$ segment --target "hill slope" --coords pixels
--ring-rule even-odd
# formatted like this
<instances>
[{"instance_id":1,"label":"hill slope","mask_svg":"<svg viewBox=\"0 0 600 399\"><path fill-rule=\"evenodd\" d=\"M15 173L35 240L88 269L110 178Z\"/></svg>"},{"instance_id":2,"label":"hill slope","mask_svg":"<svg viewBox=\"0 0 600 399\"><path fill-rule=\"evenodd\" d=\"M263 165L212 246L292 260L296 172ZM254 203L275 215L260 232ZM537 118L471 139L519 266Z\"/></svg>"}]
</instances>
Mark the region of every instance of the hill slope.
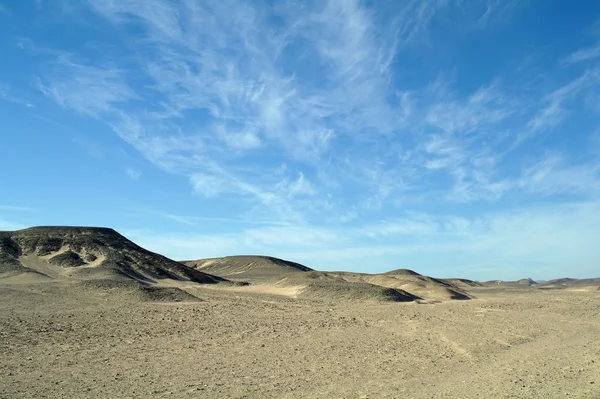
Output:
<instances>
[{"instance_id":1,"label":"hill slope","mask_svg":"<svg viewBox=\"0 0 600 399\"><path fill-rule=\"evenodd\" d=\"M581 287L585 287L596 286L600 284L600 278L575 279L573 278L561 278L547 281L543 283L538 284L538 288L562 288Z\"/></svg>"},{"instance_id":2,"label":"hill slope","mask_svg":"<svg viewBox=\"0 0 600 399\"><path fill-rule=\"evenodd\" d=\"M431 299L470 299L469 295L460 287L450 282L428 277L407 269L399 269L381 274L375 274L340 272L321 272L297 263L267 256L230 256L228 257L183 261L187 266L229 279L241 279L253 283L256 288L263 287L265 292L276 290L295 292L297 296L302 297L373 299L404 301L426 298Z\"/></svg>"},{"instance_id":3,"label":"hill slope","mask_svg":"<svg viewBox=\"0 0 600 399\"><path fill-rule=\"evenodd\" d=\"M422 298L404 290L392 287L387 287L362 281L350 281L340 277L338 273L332 272L309 271L307 272L293 272L282 276L276 277L262 284L269 287L289 287L294 288L298 292L297 297L304 298L313 299L362 301L367 300L401 302L407 302L414 301Z\"/></svg>"},{"instance_id":4,"label":"hill slope","mask_svg":"<svg viewBox=\"0 0 600 399\"><path fill-rule=\"evenodd\" d=\"M337 272L334 274L347 281L373 284L383 287L403 290L423 298L440 300L455 299L463 300L471 298L466 291L453 283L430 277L421 275L411 270L405 269L400 269L380 274L351 273L345 272Z\"/></svg>"},{"instance_id":5,"label":"hill slope","mask_svg":"<svg viewBox=\"0 0 600 399\"><path fill-rule=\"evenodd\" d=\"M137 245L112 229L95 227L36 227L15 231L0 231L0 277L8 277L28 273L53 279L74 279L78 280L107 279L138 282L148 284L163 280L187 281L205 284L213 284L226 281L226 279L195 270L163 256L149 251Z\"/></svg>"},{"instance_id":6,"label":"hill slope","mask_svg":"<svg viewBox=\"0 0 600 399\"><path fill-rule=\"evenodd\" d=\"M233 256L186 261L180 262L185 265L198 270L226 278L233 278L253 281L271 278L297 272L306 272L314 270L306 266L293 262L277 258L265 256Z\"/></svg>"}]
</instances>

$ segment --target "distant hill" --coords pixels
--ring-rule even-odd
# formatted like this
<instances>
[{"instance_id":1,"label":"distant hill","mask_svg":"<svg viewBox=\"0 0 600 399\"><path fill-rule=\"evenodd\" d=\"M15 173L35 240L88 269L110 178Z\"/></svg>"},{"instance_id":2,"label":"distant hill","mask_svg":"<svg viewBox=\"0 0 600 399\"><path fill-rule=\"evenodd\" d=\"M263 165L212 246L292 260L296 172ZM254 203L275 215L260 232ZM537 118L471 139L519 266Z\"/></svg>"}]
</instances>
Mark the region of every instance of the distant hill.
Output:
<instances>
[{"instance_id":1,"label":"distant hill","mask_svg":"<svg viewBox=\"0 0 600 399\"><path fill-rule=\"evenodd\" d=\"M443 278L439 280L452 284L460 288L467 289L474 287L482 287L482 284L476 281L471 280L462 278Z\"/></svg>"},{"instance_id":2,"label":"distant hill","mask_svg":"<svg viewBox=\"0 0 600 399\"><path fill-rule=\"evenodd\" d=\"M302 298L317 298L329 300L364 300L395 301L471 299L478 289L501 288L514 289L562 289L573 288L596 289L600 284L600 278L586 279L562 278L539 283L529 278L513 281L496 281L480 282L458 278L441 279L422 275L410 269L398 269L379 274L336 271L329 272L317 271L299 263L268 256L243 255L193 260L178 262L144 249L112 229L99 227L44 226L14 231L0 231L0 281L11 284L19 282L70 281L85 283L85 287L124 293L153 300L162 299L193 300L193 296L180 290L182 283L190 282L203 284L250 285L249 291L260 293L285 295Z\"/></svg>"},{"instance_id":3,"label":"distant hill","mask_svg":"<svg viewBox=\"0 0 600 399\"><path fill-rule=\"evenodd\" d=\"M530 278L525 278L517 281L511 281L493 280L480 283L483 287L514 288L524 288L547 289L557 289L580 288L586 287L588 288L600 285L600 278L574 279L576 278L562 278L545 281L541 280L537 282Z\"/></svg>"},{"instance_id":4,"label":"distant hill","mask_svg":"<svg viewBox=\"0 0 600 399\"><path fill-rule=\"evenodd\" d=\"M401 289L383 286L362 281L351 281L342 277L336 272L306 271L308 272L298 272L285 274L275 278L263 284L272 287L286 287L295 288L300 298L315 299L360 301L369 300L399 302L408 302L423 298Z\"/></svg>"},{"instance_id":5,"label":"distant hill","mask_svg":"<svg viewBox=\"0 0 600 399\"><path fill-rule=\"evenodd\" d=\"M453 283L431 277L425 276L408 269L400 269L380 274L353 273L345 272L331 272L341 278L353 282L362 282L377 285L388 288L400 289L423 298L440 300L455 299L463 300L472 298L464 289Z\"/></svg>"},{"instance_id":6,"label":"distant hill","mask_svg":"<svg viewBox=\"0 0 600 399\"><path fill-rule=\"evenodd\" d=\"M381 274L374 274L343 272L326 272L316 271L301 264L276 258L263 256L251 256L245 255L187 261L182 261L186 265L216 275L230 279L240 279L265 287L281 289L285 287L294 287L299 296L324 297L340 296L343 292L345 297L365 298L367 297L382 298L389 294L397 300L434 299L470 299L470 295L461 287L453 283L421 275L414 271L407 269L399 269Z\"/></svg>"},{"instance_id":7,"label":"distant hill","mask_svg":"<svg viewBox=\"0 0 600 399\"><path fill-rule=\"evenodd\" d=\"M538 284L537 282L530 278L524 278L519 280L513 281L494 280L482 282L479 283L483 286L490 287L510 287L517 288L526 287L530 287L534 286Z\"/></svg>"},{"instance_id":8,"label":"distant hill","mask_svg":"<svg viewBox=\"0 0 600 399\"><path fill-rule=\"evenodd\" d=\"M31 228L15 231L0 231L0 277L8 278L23 274L28 274L37 278L86 280L107 279L151 284L161 280L187 281L205 284L213 284L228 281L221 277L211 275L188 267L163 256L144 249L110 228L92 227L56 227L49 226Z\"/></svg>"},{"instance_id":9,"label":"distant hill","mask_svg":"<svg viewBox=\"0 0 600 399\"><path fill-rule=\"evenodd\" d=\"M230 256L219 258L211 258L196 260L181 261L183 264L194 269L226 278L245 279L243 280L254 281L275 277L290 273L312 271L313 269L298 263L268 256L258 256L242 255L240 256Z\"/></svg>"},{"instance_id":10,"label":"distant hill","mask_svg":"<svg viewBox=\"0 0 600 399\"><path fill-rule=\"evenodd\" d=\"M517 284L524 286L532 286L538 284L537 282L530 278L525 278L517 281Z\"/></svg>"},{"instance_id":11,"label":"distant hill","mask_svg":"<svg viewBox=\"0 0 600 399\"><path fill-rule=\"evenodd\" d=\"M543 283L538 284L538 288L560 288L583 287L591 287L600 285L600 278L575 279L573 278L561 278L547 281Z\"/></svg>"},{"instance_id":12,"label":"distant hill","mask_svg":"<svg viewBox=\"0 0 600 399\"><path fill-rule=\"evenodd\" d=\"M396 269L383 273L384 275L395 276L421 276L420 274L412 270L408 269Z\"/></svg>"}]
</instances>

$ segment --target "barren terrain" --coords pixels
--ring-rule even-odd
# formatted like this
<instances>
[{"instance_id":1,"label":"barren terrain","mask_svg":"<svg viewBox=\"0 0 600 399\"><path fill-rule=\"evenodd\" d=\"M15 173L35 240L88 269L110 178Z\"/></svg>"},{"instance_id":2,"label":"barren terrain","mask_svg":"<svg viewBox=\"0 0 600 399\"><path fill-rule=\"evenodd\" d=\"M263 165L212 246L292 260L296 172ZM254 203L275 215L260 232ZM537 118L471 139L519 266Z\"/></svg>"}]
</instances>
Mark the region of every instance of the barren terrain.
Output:
<instances>
[{"instance_id":1,"label":"barren terrain","mask_svg":"<svg viewBox=\"0 0 600 399\"><path fill-rule=\"evenodd\" d=\"M71 231L50 234L54 247L40 245L39 230L33 230L39 244L14 246L15 239L4 242L0 291L0 398L143 398L148 397L271 398L600 398L600 292L595 285L549 283L544 290L533 284L474 283L467 280L437 280L406 270L384 275L347 274L285 269L281 276L268 258L256 274L243 265L265 258L234 265L226 264L229 276L213 267L208 275L152 253L112 239L83 247ZM456 300L439 295L447 282L472 299ZM229 281L238 267L250 285ZM5 234L31 244L31 233ZM402 287L420 290L413 300ZM98 262L99 255L114 260L110 263ZM198 284L200 278L211 284Z\"/></svg>"}]
</instances>

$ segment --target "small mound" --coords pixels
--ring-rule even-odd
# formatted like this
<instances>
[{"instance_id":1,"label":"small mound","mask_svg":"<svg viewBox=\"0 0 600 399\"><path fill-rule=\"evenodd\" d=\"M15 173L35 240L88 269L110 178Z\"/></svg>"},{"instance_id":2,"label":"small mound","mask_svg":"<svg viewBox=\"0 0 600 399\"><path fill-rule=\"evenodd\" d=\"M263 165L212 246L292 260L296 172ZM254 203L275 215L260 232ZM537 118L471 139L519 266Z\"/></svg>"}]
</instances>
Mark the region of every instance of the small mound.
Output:
<instances>
[{"instance_id":1,"label":"small mound","mask_svg":"<svg viewBox=\"0 0 600 399\"><path fill-rule=\"evenodd\" d=\"M50 263L58 266L65 267L76 267L85 265L86 263L80 256L80 255L70 250L68 250L60 254L54 256L47 261Z\"/></svg>"},{"instance_id":2,"label":"small mound","mask_svg":"<svg viewBox=\"0 0 600 399\"><path fill-rule=\"evenodd\" d=\"M471 297L464 293L448 288L446 290L450 298L450 299L457 300L469 300L472 298Z\"/></svg>"},{"instance_id":3,"label":"small mound","mask_svg":"<svg viewBox=\"0 0 600 399\"><path fill-rule=\"evenodd\" d=\"M445 278L440 280L463 289L467 289L471 287L480 287L484 286L480 283L472 280L460 278Z\"/></svg>"},{"instance_id":4,"label":"small mound","mask_svg":"<svg viewBox=\"0 0 600 399\"><path fill-rule=\"evenodd\" d=\"M141 301L156 302L198 302L202 300L176 287L161 287L149 286L147 287L143 286L139 288L137 296Z\"/></svg>"},{"instance_id":5,"label":"small mound","mask_svg":"<svg viewBox=\"0 0 600 399\"><path fill-rule=\"evenodd\" d=\"M95 293L113 298L116 297L124 297L145 302L197 302L202 300L176 287L164 287L150 286L130 281L122 281L101 279L103 280L91 280L83 281L80 285L84 287L87 291L91 291Z\"/></svg>"},{"instance_id":6,"label":"small mound","mask_svg":"<svg viewBox=\"0 0 600 399\"><path fill-rule=\"evenodd\" d=\"M411 293L422 298L439 300L458 299L470 299L468 293L459 287L447 281L421 275L410 270L400 269L399 271L395 271L382 274L373 274L338 272L330 273L349 282L359 282L371 284L387 288L397 289Z\"/></svg>"},{"instance_id":7,"label":"small mound","mask_svg":"<svg viewBox=\"0 0 600 399\"><path fill-rule=\"evenodd\" d=\"M129 280L98 279L94 280L84 280L78 283L78 285L86 289L93 290L97 290L107 292L117 292L121 290L128 290L135 289L142 284Z\"/></svg>"},{"instance_id":8,"label":"small mound","mask_svg":"<svg viewBox=\"0 0 600 399\"><path fill-rule=\"evenodd\" d=\"M525 278L517 281L517 284L523 286L532 286L537 284L537 282L536 282L530 278Z\"/></svg>"},{"instance_id":9,"label":"small mound","mask_svg":"<svg viewBox=\"0 0 600 399\"><path fill-rule=\"evenodd\" d=\"M273 285L279 287L300 287L298 297L302 298L357 301L373 300L378 301L409 302L421 298L401 289L380 286L363 282L351 282L339 277L334 273L312 271L308 272L298 272L281 277L273 282Z\"/></svg>"},{"instance_id":10,"label":"small mound","mask_svg":"<svg viewBox=\"0 0 600 399\"><path fill-rule=\"evenodd\" d=\"M383 273L384 275L397 276L421 276L421 274L409 269L397 269L395 270L389 271L385 273Z\"/></svg>"},{"instance_id":11,"label":"small mound","mask_svg":"<svg viewBox=\"0 0 600 399\"><path fill-rule=\"evenodd\" d=\"M320 280L309 283L302 291L299 296L309 298L317 298L356 301L374 300L379 301L404 302L410 302L421 298L402 290L392 288L388 288L366 283L351 283L343 280L337 281L333 280L329 281Z\"/></svg>"}]
</instances>

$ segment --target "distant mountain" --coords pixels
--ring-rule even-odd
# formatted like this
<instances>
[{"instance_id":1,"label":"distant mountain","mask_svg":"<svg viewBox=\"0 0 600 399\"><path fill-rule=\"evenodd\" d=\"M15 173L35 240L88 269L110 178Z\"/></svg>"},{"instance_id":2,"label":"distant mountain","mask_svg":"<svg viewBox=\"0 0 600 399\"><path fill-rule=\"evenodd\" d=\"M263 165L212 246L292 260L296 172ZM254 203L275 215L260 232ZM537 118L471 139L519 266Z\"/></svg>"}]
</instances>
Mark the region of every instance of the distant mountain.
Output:
<instances>
[{"instance_id":1,"label":"distant mountain","mask_svg":"<svg viewBox=\"0 0 600 399\"><path fill-rule=\"evenodd\" d=\"M49 226L31 228L15 231L0 231L0 277L9 277L25 273L52 279L72 279L85 280L96 279L131 280L141 283L149 284L166 279L181 281L187 281L205 284L213 284L228 281L221 277L211 275L188 267L163 256L149 251L139 246L112 229L96 227L56 227Z\"/></svg>"}]
</instances>

